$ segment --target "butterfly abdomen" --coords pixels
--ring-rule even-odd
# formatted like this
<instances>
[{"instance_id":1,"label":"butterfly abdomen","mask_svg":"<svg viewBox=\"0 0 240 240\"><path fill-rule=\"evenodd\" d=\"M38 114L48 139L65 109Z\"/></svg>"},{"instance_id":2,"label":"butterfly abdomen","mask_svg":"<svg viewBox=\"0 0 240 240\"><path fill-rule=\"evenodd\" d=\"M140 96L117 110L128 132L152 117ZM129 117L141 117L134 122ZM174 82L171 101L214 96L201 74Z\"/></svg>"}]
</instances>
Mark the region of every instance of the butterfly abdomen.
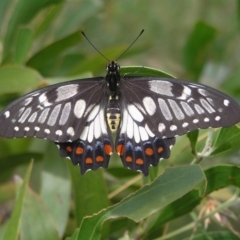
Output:
<instances>
[{"instance_id":1,"label":"butterfly abdomen","mask_svg":"<svg viewBox=\"0 0 240 240\"><path fill-rule=\"evenodd\" d=\"M119 126L120 120L120 112L119 99L119 95L110 95L107 109L106 114L107 118L107 122L109 127L112 132L116 132Z\"/></svg>"}]
</instances>

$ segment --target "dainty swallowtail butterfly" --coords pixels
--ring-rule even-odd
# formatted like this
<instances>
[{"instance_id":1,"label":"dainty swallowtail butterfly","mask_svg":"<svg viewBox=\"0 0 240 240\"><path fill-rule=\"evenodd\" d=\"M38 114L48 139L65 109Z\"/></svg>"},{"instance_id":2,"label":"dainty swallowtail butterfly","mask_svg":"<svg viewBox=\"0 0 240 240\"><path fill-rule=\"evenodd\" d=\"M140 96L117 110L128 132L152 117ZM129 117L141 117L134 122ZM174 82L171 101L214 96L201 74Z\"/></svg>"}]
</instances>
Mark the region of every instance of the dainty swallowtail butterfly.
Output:
<instances>
[{"instance_id":1,"label":"dainty swallowtail butterfly","mask_svg":"<svg viewBox=\"0 0 240 240\"><path fill-rule=\"evenodd\" d=\"M82 174L89 170L95 170L100 167L107 168L110 157L114 149L120 157L125 167L137 171L141 171L144 175L148 175L149 165L156 166L159 160L170 156L170 148L175 144L175 137L197 129L224 127L232 126L240 121L240 107L235 101L226 95L212 88L203 85L175 79L154 77L144 77L120 76L120 66L112 60L107 66L107 77L99 77L73 81L52 85L27 94L6 107L0 114L0 136L11 138L33 137L42 138L55 142L59 149L61 157L69 157L74 165L80 164ZM116 132L116 140L113 141L111 132Z\"/></svg>"}]
</instances>

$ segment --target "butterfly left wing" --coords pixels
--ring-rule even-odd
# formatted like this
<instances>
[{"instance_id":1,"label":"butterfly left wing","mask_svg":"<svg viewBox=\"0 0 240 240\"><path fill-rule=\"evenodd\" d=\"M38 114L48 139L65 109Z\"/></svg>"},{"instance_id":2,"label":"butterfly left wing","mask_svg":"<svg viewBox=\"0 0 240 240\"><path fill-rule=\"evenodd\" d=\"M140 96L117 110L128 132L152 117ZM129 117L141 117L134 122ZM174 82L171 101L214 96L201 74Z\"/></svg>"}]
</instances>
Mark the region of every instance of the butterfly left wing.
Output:
<instances>
[{"instance_id":1,"label":"butterfly left wing","mask_svg":"<svg viewBox=\"0 0 240 240\"><path fill-rule=\"evenodd\" d=\"M142 77L124 77L121 81L122 100L121 101L122 117L116 143L116 151L120 156L124 165L136 171L140 171L147 175L149 165L156 166L160 158L168 158L170 155L170 148L175 142L175 136L184 134L191 131L201 128L232 126L240 121L240 107L235 101L226 95L212 88L202 85L174 79L166 79L150 77L146 78Z\"/></svg>"}]
</instances>

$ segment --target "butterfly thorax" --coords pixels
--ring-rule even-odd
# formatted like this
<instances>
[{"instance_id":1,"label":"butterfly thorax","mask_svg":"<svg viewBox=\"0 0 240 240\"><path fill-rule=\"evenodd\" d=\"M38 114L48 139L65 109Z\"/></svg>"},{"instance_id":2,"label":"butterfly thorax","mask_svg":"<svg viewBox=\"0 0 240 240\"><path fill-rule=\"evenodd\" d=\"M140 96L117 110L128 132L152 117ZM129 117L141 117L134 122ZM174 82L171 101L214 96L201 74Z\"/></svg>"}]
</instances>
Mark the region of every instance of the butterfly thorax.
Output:
<instances>
[{"instance_id":1,"label":"butterfly thorax","mask_svg":"<svg viewBox=\"0 0 240 240\"><path fill-rule=\"evenodd\" d=\"M115 62L116 61L111 61L107 66L107 73L106 77L107 85L109 89L112 94L116 94L118 91L120 79L120 65Z\"/></svg>"}]
</instances>

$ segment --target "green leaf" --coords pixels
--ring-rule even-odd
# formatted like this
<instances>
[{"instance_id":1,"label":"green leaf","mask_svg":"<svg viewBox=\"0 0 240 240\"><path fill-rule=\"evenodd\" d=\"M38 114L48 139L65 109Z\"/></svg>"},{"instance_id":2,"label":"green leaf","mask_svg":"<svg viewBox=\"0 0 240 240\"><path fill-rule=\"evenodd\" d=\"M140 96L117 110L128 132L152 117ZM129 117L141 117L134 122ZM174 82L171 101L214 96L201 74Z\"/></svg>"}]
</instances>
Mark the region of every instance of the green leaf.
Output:
<instances>
[{"instance_id":1,"label":"green leaf","mask_svg":"<svg viewBox=\"0 0 240 240\"><path fill-rule=\"evenodd\" d=\"M164 173L151 184L145 186L141 189L123 200L119 203L91 217L84 218L79 231L78 239L100 239L100 234L101 228L104 222L108 219L113 218L126 217L138 222L142 220L161 209L182 196L191 190L195 188L199 188L199 184L203 184L205 182L205 178L200 166L196 165L191 165L187 166L183 166L166 169ZM202 192L202 185L200 189Z\"/></svg>"},{"instance_id":2,"label":"green leaf","mask_svg":"<svg viewBox=\"0 0 240 240\"><path fill-rule=\"evenodd\" d=\"M223 152L226 151L239 147L240 143L240 129L236 124L235 126L227 128L221 128L221 129L215 142L210 155L212 156Z\"/></svg>"},{"instance_id":3,"label":"green leaf","mask_svg":"<svg viewBox=\"0 0 240 240\"><path fill-rule=\"evenodd\" d=\"M23 64L26 59L31 46L33 36L31 30L27 28L20 28L18 33L15 48L15 58L14 62L17 64Z\"/></svg>"},{"instance_id":4,"label":"green leaf","mask_svg":"<svg viewBox=\"0 0 240 240\"><path fill-rule=\"evenodd\" d=\"M196 79L197 79L201 72L203 67L206 62L208 49L209 45L214 39L216 37L216 33L217 33L216 29L204 22L200 22L196 23L183 49L183 63L191 78Z\"/></svg>"},{"instance_id":5,"label":"green leaf","mask_svg":"<svg viewBox=\"0 0 240 240\"><path fill-rule=\"evenodd\" d=\"M24 204L24 207L21 220L21 239L28 240L41 240L45 239L50 240L59 240L61 239L57 231L57 228L54 222L50 213L43 202L39 195L38 195L29 188L27 192L26 197Z\"/></svg>"},{"instance_id":6,"label":"green leaf","mask_svg":"<svg viewBox=\"0 0 240 240\"><path fill-rule=\"evenodd\" d=\"M40 194L52 217L58 230L59 236L63 236L66 226L68 219L71 197L71 182L70 177L67 166L67 163L65 159L60 158L59 153L55 145L50 142L48 144L44 158L44 166L42 174L41 189Z\"/></svg>"},{"instance_id":7,"label":"green leaf","mask_svg":"<svg viewBox=\"0 0 240 240\"><path fill-rule=\"evenodd\" d=\"M68 163L71 174L74 197L77 225L79 225L84 217L91 215L109 206L109 201L107 195L106 183L103 177L103 170L93 171L87 172L84 176L80 175L80 171L78 167L72 165L72 163Z\"/></svg>"},{"instance_id":8,"label":"green leaf","mask_svg":"<svg viewBox=\"0 0 240 240\"><path fill-rule=\"evenodd\" d=\"M44 8L45 8L53 4L57 4L62 2L65 0L45 0L41 1L23 0L19 0L16 4L14 9L11 15L11 18L9 22L7 31L6 35L4 39L4 50L3 57L6 61L6 59L10 60L11 58L11 54L16 38L16 33L18 32L18 28L23 25L27 23L36 16L36 14Z\"/></svg>"},{"instance_id":9,"label":"green leaf","mask_svg":"<svg viewBox=\"0 0 240 240\"><path fill-rule=\"evenodd\" d=\"M124 76L124 75L129 76L144 76L161 77L170 78L174 78L173 76L167 73L154 68L145 67L137 66L121 66L121 75Z\"/></svg>"},{"instance_id":10,"label":"green leaf","mask_svg":"<svg viewBox=\"0 0 240 240\"><path fill-rule=\"evenodd\" d=\"M26 92L38 87L42 79L42 77L34 70L26 67L16 66L6 66L0 68L0 94Z\"/></svg>"},{"instance_id":11,"label":"green leaf","mask_svg":"<svg viewBox=\"0 0 240 240\"><path fill-rule=\"evenodd\" d=\"M172 220L191 212L197 205L199 205L203 198L199 196L198 192L196 190L192 190L192 191L183 196L167 206L163 209L158 217L154 223L149 229L147 234L145 234L144 239L154 239L159 237L159 228L168 222ZM240 168L235 166L221 165L205 170L205 174L207 181L207 188L205 194L205 196L217 190L230 186L235 186L240 188Z\"/></svg>"},{"instance_id":12,"label":"green leaf","mask_svg":"<svg viewBox=\"0 0 240 240\"><path fill-rule=\"evenodd\" d=\"M19 234L20 222L23 208L24 200L26 196L26 194L27 188L31 173L33 165L33 161L31 161L28 168L24 178L24 180L20 188L20 191L13 210L12 214L5 233L3 240L18 240Z\"/></svg>"},{"instance_id":13,"label":"green leaf","mask_svg":"<svg viewBox=\"0 0 240 240\"><path fill-rule=\"evenodd\" d=\"M52 66L61 53L62 53L67 49L75 45L80 43L82 37L79 30L61 39L54 42L41 50L28 60L27 65L33 68L38 69L42 74L47 76L51 74L51 69L49 69L50 64L52 68Z\"/></svg>"}]
</instances>

